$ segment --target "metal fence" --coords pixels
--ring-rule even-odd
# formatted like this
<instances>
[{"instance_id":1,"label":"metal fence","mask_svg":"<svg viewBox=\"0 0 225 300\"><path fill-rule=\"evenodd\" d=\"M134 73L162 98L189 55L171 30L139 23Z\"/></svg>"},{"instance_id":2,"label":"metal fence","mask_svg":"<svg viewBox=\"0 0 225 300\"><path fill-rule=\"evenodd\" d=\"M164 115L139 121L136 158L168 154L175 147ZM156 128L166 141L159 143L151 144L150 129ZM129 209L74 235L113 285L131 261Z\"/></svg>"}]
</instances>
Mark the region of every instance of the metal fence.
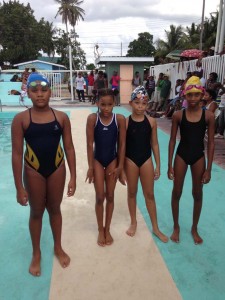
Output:
<instances>
[{"instance_id":1,"label":"metal fence","mask_svg":"<svg viewBox=\"0 0 225 300\"><path fill-rule=\"evenodd\" d=\"M171 90L170 98L174 98L175 94L175 88L176 80L179 79L184 79L186 78L186 74L189 70L191 72L195 71L199 71L198 67L196 66L197 60L198 59L194 60L186 61L182 62L170 63L161 65L157 65L150 68L150 75L154 75L155 81L158 77L159 73L163 73L168 75L171 82L172 89ZM210 73L215 71L218 75L218 81L222 83L223 83L225 76L225 55L219 56L221 55L217 55L208 57L202 59L202 63L203 75L205 79L208 79Z\"/></svg>"}]
</instances>

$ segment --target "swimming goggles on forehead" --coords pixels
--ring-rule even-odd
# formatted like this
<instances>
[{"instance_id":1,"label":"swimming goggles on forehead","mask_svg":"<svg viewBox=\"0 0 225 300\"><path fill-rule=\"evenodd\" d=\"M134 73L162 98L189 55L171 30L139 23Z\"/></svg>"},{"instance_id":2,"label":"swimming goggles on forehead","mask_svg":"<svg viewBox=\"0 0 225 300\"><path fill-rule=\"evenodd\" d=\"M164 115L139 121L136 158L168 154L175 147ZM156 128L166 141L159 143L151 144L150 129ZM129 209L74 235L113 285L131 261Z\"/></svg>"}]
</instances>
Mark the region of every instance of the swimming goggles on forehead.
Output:
<instances>
[{"instance_id":1,"label":"swimming goggles on forehead","mask_svg":"<svg viewBox=\"0 0 225 300\"><path fill-rule=\"evenodd\" d=\"M199 90L204 93L205 90L203 86L199 85L190 85L185 88L185 92L186 92L194 88Z\"/></svg>"},{"instance_id":2,"label":"swimming goggles on forehead","mask_svg":"<svg viewBox=\"0 0 225 300\"><path fill-rule=\"evenodd\" d=\"M28 87L33 87L34 88L38 86L45 87L49 87L49 85L46 81L42 81L36 82L38 81L33 81L29 83Z\"/></svg>"}]
</instances>

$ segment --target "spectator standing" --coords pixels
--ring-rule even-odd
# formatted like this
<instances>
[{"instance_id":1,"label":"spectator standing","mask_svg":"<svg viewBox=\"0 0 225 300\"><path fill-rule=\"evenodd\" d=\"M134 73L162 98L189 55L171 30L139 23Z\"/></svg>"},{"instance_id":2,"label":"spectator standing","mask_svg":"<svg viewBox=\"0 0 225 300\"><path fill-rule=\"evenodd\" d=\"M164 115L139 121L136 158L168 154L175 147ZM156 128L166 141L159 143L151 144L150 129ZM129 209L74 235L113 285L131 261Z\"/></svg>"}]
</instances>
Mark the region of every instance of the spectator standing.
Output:
<instances>
[{"instance_id":1,"label":"spectator standing","mask_svg":"<svg viewBox=\"0 0 225 300\"><path fill-rule=\"evenodd\" d=\"M154 103L152 109L152 111L156 111L157 110L160 98L160 95L163 82L163 75L164 75L163 73L159 73L158 79L156 83L156 90L154 94Z\"/></svg>"},{"instance_id":2,"label":"spectator standing","mask_svg":"<svg viewBox=\"0 0 225 300\"><path fill-rule=\"evenodd\" d=\"M218 118L218 131L217 129L218 133L214 136L216 139L224 139L225 123L225 95L224 93L221 97L221 101L219 105L220 113L219 117Z\"/></svg>"},{"instance_id":3,"label":"spectator standing","mask_svg":"<svg viewBox=\"0 0 225 300\"><path fill-rule=\"evenodd\" d=\"M167 106L167 102L169 98L171 89L171 81L169 80L169 76L166 74L164 74L163 78L163 82L160 95L160 100L159 104L158 109L159 110L165 111Z\"/></svg>"},{"instance_id":4,"label":"spectator standing","mask_svg":"<svg viewBox=\"0 0 225 300\"><path fill-rule=\"evenodd\" d=\"M137 72L136 70L135 75L132 80L132 84L133 88L134 89L140 85L141 85L141 79L140 75L138 71Z\"/></svg>"},{"instance_id":5,"label":"spectator standing","mask_svg":"<svg viewBox=\"0 0 225 300\"><path fill-rule=\"evenodd\" d=\"M82 101L85 102L84 91L85 79L83 77L81 72L79 72L78 75L75 80L76 85L76 89L78 96L79 101L82 102Z\"/></svg>"}]
</instances>

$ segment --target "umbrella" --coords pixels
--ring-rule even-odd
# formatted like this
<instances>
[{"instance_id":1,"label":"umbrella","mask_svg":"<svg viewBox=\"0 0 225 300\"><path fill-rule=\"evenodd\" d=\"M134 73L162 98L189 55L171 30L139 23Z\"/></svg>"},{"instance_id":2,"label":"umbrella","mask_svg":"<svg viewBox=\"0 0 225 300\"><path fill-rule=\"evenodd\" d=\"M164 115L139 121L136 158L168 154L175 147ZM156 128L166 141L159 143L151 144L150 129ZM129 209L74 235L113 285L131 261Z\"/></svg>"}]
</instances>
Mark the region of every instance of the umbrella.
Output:
<instances>
[{"instance_id":1,"label":"umbrella","mask_svg":"<svg viewBox=\"0 0 225 300\"><path fill-rule=\"evenodd\" d=\"M199 58L203 52L202 50L194 49L187 49L189 50L184 50L180 55L180 57L193 58Z\"/></svg>"},{"instance_id":2,"label":"umbrella","mask_svg":"<svg viewBox=\"0 0 225 300\"><path fill-rule=\"evenodd\" d=\"M166 55L166 57L174 60L179 60L180 58L180 54L184 51L182 50L174 50L172 51Z\"/></svg>"}]
</instances>

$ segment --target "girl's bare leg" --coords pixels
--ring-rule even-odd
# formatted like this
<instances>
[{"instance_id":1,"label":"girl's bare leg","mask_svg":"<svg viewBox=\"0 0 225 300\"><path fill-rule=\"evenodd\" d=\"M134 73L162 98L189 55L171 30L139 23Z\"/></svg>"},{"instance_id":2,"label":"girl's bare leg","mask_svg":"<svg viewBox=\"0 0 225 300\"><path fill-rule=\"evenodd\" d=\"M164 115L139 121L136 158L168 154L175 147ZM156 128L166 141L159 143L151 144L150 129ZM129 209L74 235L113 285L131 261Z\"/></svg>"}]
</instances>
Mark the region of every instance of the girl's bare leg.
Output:
<instances>
[{"instance_id":1,"label":"girl's bare leg","mask_svg":"<svg viewBox=\"0 0 225 300\"><path fill-rule=\"evenodd\" d=\"M53 236L54 242L54 252L59 261L60 265L65 269L70 263L70 258L67 253L63 250L61 242L62 230L62 219L61 208L60 208L62 200L65 183L66 172L65 167L65 163L63 163L54 173L47 178L46 208L47 208L49 214L49 218Z\"/></svg>"},{"instance_id":2,"label":"girl's bare leg","mask_svg":"<svg viewBox=\"0 0 225 300\"><path fill-rule=\"evenodd\" d=\"M145 199L146 205L150 218L152 225L153 233L163 242L168 242L168 237L161 232L158 227L157 216L156 206L154 194L154 168L152 163L152 159L150 157L140 168L140 178Z\"/></svg>"},{"instance_id":3,"label":"girl's bare leg","mask_svg":"<svg viewBox=\"0 0 225 300\"><path fill-rule=\"evenodd\" d=\"M171 202L173 219L174 223L174 229L172 234L170 238L173 242L179 243L179 235L180 231L179 220L179 203L183 188L184 179L186 174L187 168L187 166L183 159L180 156L176 155L174 163L174 178L172 196Z\"/></svg>"},{"instance_id":4,"label":"girl's bare leg","mask_svg":"<svg viewBox=\"0 0 225 300\"><path fill-rule=\"evenodd\" d=\"M105 193L104 189L105 175L105 171L102 165L96 160L94 160L94 179L95 177L94 183L96 195L96 200L95 209L98 227L98 231L99 231L97 242L99 246L105 246L105 234L103 222L104 210L104 205Z\"/></svg>"},{"instance_id":5,"label":"girl's bare leg","mask_svg":"<svg viewBox=\"0 0 225 300\"><path fill-rule=\"evenodd\" d=\"M136 210L136 196L138 187L139 169L135 163L130 160L126 158L125 161L125 171L127 179L127 190L128 188L127 195L127 199L128 205L131 221L131 223L129 227L126 232L129 236L133 237L135 235L137 227Z\"/></svg>"},{"instance_id":6,"label":"girl's bare leg","mask_svg":"<svg viewBox=\"0 0 225 300\"><path fill-rule=\"evenodd\" d=\"M34 276L41 276L41 255L40 242L42 226L42 219L45 208L46 194L46 179L34 170L31 168L25 165L24 170L24 181L26 189L28 193L29 198L30 212L29 227L32 244L33 252L31 263L29 268L29 272Z\"/></svg>"},{"instance_id":7,"label":"girl's bare leg","mask_svg":"<svg viewBox=\"0 0 225 300\"><path fill-rule=\"evenodd\" d=\"M193 185L192 192L194 200L193 218L193 222L191 231L195 245L203 243L203 239L199 236L197 228L201 212L202 206L202 201L203 195L201 179L203 174L205 170L205 159L204 157L200 159L195 163L195 164L191 166L192 180L192 187Z\"/></svg>"},{"instance_id":8,"label":"girl's bare leg","mask_svg":"<svg viewBox=\"0 0 225 300\"><path fill-rule=\"evenodd\" d=\"M106 189L106 208L105 227L105 239L106 245L110 245L113 243L113 239L110 233L110 227L113 213L114 207L114 192L116 184L116 179L112 176L114 175L108 175L112 172L111 171L115 169L117 165L117 160L115 160L109 164L105 171Z\"/></svg>"}]
</instances>

